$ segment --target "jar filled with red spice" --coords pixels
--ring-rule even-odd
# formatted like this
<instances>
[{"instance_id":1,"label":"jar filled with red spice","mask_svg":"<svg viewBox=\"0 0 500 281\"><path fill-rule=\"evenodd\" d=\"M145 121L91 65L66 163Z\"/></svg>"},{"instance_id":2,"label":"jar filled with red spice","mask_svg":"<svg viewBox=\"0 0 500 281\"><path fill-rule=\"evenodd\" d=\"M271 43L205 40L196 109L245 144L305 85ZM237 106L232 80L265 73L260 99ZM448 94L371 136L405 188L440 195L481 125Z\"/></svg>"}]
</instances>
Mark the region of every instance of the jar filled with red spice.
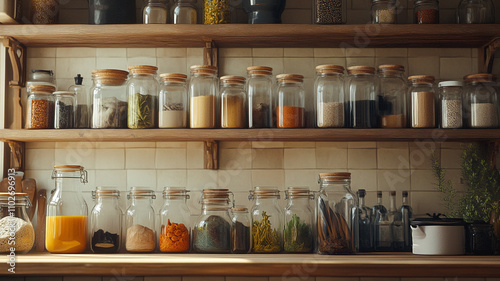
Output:
<instances>
[{"instance_id":1,"label":"jar filled with red spice","mask_svg":"<svg viewBox=\"0 0 500 281\"><path fill-rule=\"evenodd\" d=\"M182 187L165 187L163 192L164 204L160 212L161 228L159 240L160 242L160 252L188 252L190 249L190 212L186 202L189 199L188 190Z\"/></svg>"},{"instance_id":2,"label":"jar filled with red spice","mask_svg":"<svg viewBox=\"0 0 500 281\"><path fill-rule=\"evenodd\" d=\"M305 127L305 92L303 86L303 81L304 77L302 75L292 74L281 74L276 77L278 83L278 87L277 91L278 95L278 101L276 115L277 113L277 128L301 128Z\"/></svg>"},{"instance_id":3,"label":"jar filled with red spice","mask_svg":"<svg viewBox=\"0 0 500 281\"><path fill-rule=\"evenodd\" d=\"M439 24L439 0L414 0L414 23L419 24Z\"/></svg>"}]
</instances>

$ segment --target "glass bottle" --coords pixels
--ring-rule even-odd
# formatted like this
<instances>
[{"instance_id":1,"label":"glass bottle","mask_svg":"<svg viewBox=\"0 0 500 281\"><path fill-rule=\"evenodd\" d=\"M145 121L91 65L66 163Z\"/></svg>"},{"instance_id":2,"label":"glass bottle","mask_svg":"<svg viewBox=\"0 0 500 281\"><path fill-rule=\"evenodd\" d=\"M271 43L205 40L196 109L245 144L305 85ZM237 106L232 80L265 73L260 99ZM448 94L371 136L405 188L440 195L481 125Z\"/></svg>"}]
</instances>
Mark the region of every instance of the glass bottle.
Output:
<instances>
[{"instance_id":1,"label":"glass bottle","mask_svg":"<svg viewBox=\"0 0 500 281\"><path fill-rule=\"evenodd\" d=\"M278 203L280 197L279 190L275 187L256 187L250 191L249 199L254 201L251 211L252 226L251 231L252 232L251 237L252 253L278 253L282 251L282 241L283 219L283 215Z\"/></svg>"},{"instance_id":2,"label":"glass bottle","mask_svg":"<svg viewBox=\"0 0 500 281\"><path fill-rule=\"evenodd\" d=\"M495 23L495 8L492 0L461 0L458 7L457 12L457 20L459 24L491 24Z\"/></svg>"},{"instance_id":3,"label":"glass bottle","mask_svg":"<svg viewBox=\"0 0 500 281\"><path fill-rule=\"evenodd\" d=\"M82 253L87 249L88 241L87 220L88 212L87 205L81 194L82 184L87 183L87 172L82 166L76 165L55 165L52 173L52 177L55 181L55 188L47 204L46 227L46 250L52 253Z\"/></svg>"},{"instance_id":4,"label":"glass bottle","mask_svg":"<svg viewBox=\"0 0 500 281\"><path fill-rule=\"evenodd\" d=\"M250 249L250 235L251 221L248 210L246 207L237 206L231 209L233 215L232 217L231 240L231 253L240 254L245 254L249 253Z\"/></svg>"},{"instance_id":5,"label":"glass bottle","mask_svg":"<svg viewBox=\"0 0 500 281\"><path fill-rule=\"evenodd\" d=\"M439 125L441 128L450 129L462 128L463 124L462 111L463 111L462 100L462 91L463 83L460 81L443 81L438 84L439 90L438 104L437 109L439 112L438 116L440 116Z\"/></svg>"},{"instance_id":6,"label":"glass bottle","mask_svg":"<svg viewBox=\"0 0 500 281\"><path fill-rule=\"evenodd\" d=\"M435 92L433 84L435 80L433 76L419 75L407 77L411 84L409 90L411 102L410 101L411 121L411 128L435 128Z\"/></svg>"},{"instance_id":7,"label":"glass bottle","mask_svg":"<svg viewBox=\"0 0 500 281\"><path fill-rule=\"evenodd\" d=\"M397 17L396 0L372 0L371 12L372 24L395 24L397 21Z\"/></svg>"},{"instance_id":8,"label":"glass bottle","mask_svg":"<svg viewBox=\"0 0 500 281\"><path fill-rule=\"evenodd\" d=\"M316 78L314 87L316 102L316 126L320 128L327 128L344 127L344 75L343 77L344 70L344 66L332 65L320 65L316 67Z\"/></svg>"},{"instance_id":9,"label":"glass bottle","mask_svg":"<svg viewBox=\"0 0 500 281\"><path fill-rule=\"evenodd\" d=\"M90 95L88 95L85 88L82 84L83 84L83 78L79 73L75 78L75 85L69 86L68 91L76 93L76 108L74 124L74 128L80 129L81 128L90 128L89 121L90 123L89 111L89 107L91 103L90 99Z\"/></svg>"},{"instance_id":10,"label":"glass bottle","mask_svg":"<svg viewBox=\"0 0 500 281\"><path fill-rule=\"evenodd\" d=\"M0 225L5 227L2 231L2 242L0 245L0 253L11 253L11 248L15 248L15 253L20 254L29 252L33 247L35 239L35 234L33 226L30 220L26 209L33 208L26 193L16 192L0 192ZM15 234L15 244L9 243L12 232ZM16 180L13 175L8 177L9 182Z\"/></svg>"},{"instance_id":11,"label":"glass bottle","mask_svg":"<svg viewBox=\"0 0 500 281\"><path fill-rule=\"evenodd\" d=\"M156 215L153 206L153 200L156 199L155 191L139 187L132 187L127 197L131 201L130 205L126 211L125 217L126 237L126 243L125 247L128 252L141 252L139 253L153 252L156 246L155 221L155 217Z\"/></svg>"},{"instance_id":12,"label":"glass bottle","mask_svg":"<svg viewBox=\"0 0 500 281\"><path fill-rule=\"evenodd\" d=\"M28 99L27 104L28 111L27 112L27 120L26 129L52 129L54 126L54 112L55 108L53 95L51 94L55 91L55 87L47 85L31 85L29 91Z\"/></svg>"},{"instance_id":13,"label":"glass bottle","mask_svg":"<svg viewBox=\"0 0 500 281\"><path fill-rule=\"evenodd\" d=\"M160 219L161 229L159 238L160 244L160 252L189 252L190 248L190 235L191 231L190 222L190 218L191 214L187 205L187 199L191 198L187 194L189 191L182 187L165 187L163 192L164 204L160 212Z\"/></svg>"},{"instance_id":14,"label":"glass bottle","mask_svg":"<svg viewBox=\"0 0 500 281\"><path fill-rule=\"evenodd\" d=\"M95 191L92 192L93 198L97 201L90 214L90 229L91 241L90 245L91 249L94 253L117 253L120 249L122 234L122 221L123 213L119 205L120 192L113 187L97 187Z\"/></svg>"},{"instance_id":15,"label":"glass bottle","mask_svg":"<svg viewBox=\"0 0 500 281\"><path fill-rule=\"evenodd\" d=\"M187 125L187 110L188 106L187 93L187 86L186 82L187 76L183 74L171 73L165 73L160 75L161 81L159 99L159 128L185 128Z\"/></svg>"},{"instance_id":16,"label":"glass bottle","mask_svg":"<svg viewBox=\"0 0 500 281\"><path fill-rule=\"evenodd\" d=\"M54 99L54 129L69 129L74 128L74 119L75 113L74 109L76 105L76 97L74 92L64 91L58 91L53 93Z\"/></svg>"},{"instance_id":17,"label":"glass bottle","mask_svg":"<svg viewBox=\"0 0 500 281\"><path fill-rule=\"evenodd\" d=\"M302 75L290 74L281 74L276 76L278 84L277 89L278 98L277 111L277 128L301 128L305 127L305 91L303 87L303 81L304 77Z\"/></svg>"},{"instance_id":18,"label":"glass bottle","mask_svg":"<svg viewBox=\"0 0 500 281\"><path fill-rule=\"evenodd\" d=\"M175 0L175 3L172 9L172 18L173 24L197 24L197 10L195 4L198 1L194 0Z\"/></svg>"},{"instance_id":19,"label":"glass bottle","mask_svg":"<svg viewBox=\"0 0 500 281\"><path fill-rule=\"evenodd\" d=\"M349 254L355 252L355 247L354 234L352 230L352 209L356 206L355 197L351 190L350 184L351 182L350 173L320 173L319 178L320 188L317 200L317 213L318 237L318 254Z\"/></svg>"},{"instance_id":20,"label":"glass bottle","mask_svg":"<svg viewBox=\"0 0 500 281\"><path fill-rule=\"evenodd\" d=\"M490 223L493 227L496 243L495 242L496 248L496 254L500 254L500 206L499 202L494 202L493 205L491 215Z\"/></svg>"},{"instance_id":21,"label":"glass bottle","mask_svg":"<svg viewBox=\"0 0 500 281\"><path fill-rule=\"evenodd\" d=\"M439 0L414 0L414 23L419 24L439 24Z\"/></svg>"},{"instance_id":22,"label":"glass bottle","mask_svg":"<svg viewBox=\"0 0 500 281\"><path fill-rule=\"evenodd\" d=\"M246 95L244 87L246 79L240 76L224 76L220 78L221 84L220 88L221 94L221 101L220 105L221 115L221 128L246 128Z\"/></svg>"},{"instance_id":23,"label":"glass bottle","mask_svg":"<svg viewBox=\"0 0 500 281\"><path fill-rule=\"evenodd\" d=\"M285 193L287 201L284 214L284 231L283 235L284 245L284 251L288 253L309 253L313 251L314 247L314 227L313 210L310 203L315 197L308 187L288 187Z\"/></svg>"},{"instance_id":24,"label":"glass bottle","mask_svg":"<svg viewBox=\"0 0 500 281\"><path fill-rule=\"evenodd\" d=\"M410 226L412 218L413 218L413 212L411 207L409 204L408 195L408 191L403 191L402 194L402 205L400 209L401 214L401 218L403 225L403 236L404 240L403 251L407 252L411 252L412 250L412 234Z\"/></svg>"},{"instance_id":25,"label":"glass bottle","mask_svg":"<svg viewBox=\"0 0 500 281\"><path fill-rule=\"evenodd\" d=\"M252 66L247 68L248 77L246 86L246 90L248 94L248 120L249 128L272 128L273 112L273 99L274 83L272 77L272 68L264 66Z\"/></svg>"},{"instance_id":26,"label":"glass bottle","mask_svg":"<svg viewBox=\"0 0 500 281\"><path fill-rule=\"evenodd\" d=\"M466 85L464 89L465 103L465 107L464 111L467 125L470 128L499 128L498 95L500 92L496 80L496 76L492 74L472 74L474 75L469 75L464 78Z\"/></svg>"},{"instance_id":27,"label":"glass bottle","mask_svg":"<svg viewBox=\"0 0 500 281\"><path fill-rule=\"evenodd\" d=\"M140 65L129 66L130 77L127 83L128 109L128 128L134 129L156 128L157 108L157 101L159 85L156 79L156 73L158 68L156 66Z\"/></svg>"},{"instance_id":28,"label":"glass bottle","mask_svg":"<svg viewBox=\"0 0 500 281\"><path fill-rule=\"evenodd\" d=\"M313 23L318 24L343 24L347 21L346 17L347 13L347 0L314 0L313 8L314 10Z\"/></svg>"},{"instance_id":29,"label":"glass bottle","mask_svg":"<svg viewBox=\"0 0 500 281\"><path fill-rule=\"evenodd\" d=\"M57 24L59 17L59 5L60 1L56 0L31 0L30 11L30 19L33 24Z\"/></svg>"},{"instance_id":30,"label":"glass bottle","mask_svg":"<svg viewBox=\"0 0 500 281\"><path fill-rule=\"evenodd\" d=\"M390 206L388 216L391 224L392 242L392 251L403 251L405 242L404 237L404 227L402 215L401 211L396 209L396 191L390 191Z\"/></svg>"},{"instance_id":31,"label":"glass bottle","mask_svg":"<svg viewBox=\"0 0 500 281\"><path fill-rule=\"evenodd\" d=\"M127 128L127 87L124 85L128 76L128 72L114 69L99 69L92 72L93 85L90 91L92 98L92 128Z\"/></svg>"},{"instance_id":32,"label":"glass bottle","mask_svg":"<svg viewBox=\"0 0 500 281\"><path fill-rule=\"evenodd\" d=\"M374 67L366 66L352 66L348 68L348 75L346 83L345 119L345 127L350 128L376 128L378 121L378 112L376 94L377 96L377 86Z\"/></svg>"},{"instance_id":33,"label":"glass bottle","mask_svg":"<svg viewBox=\"0 0 500 281\"><path fill-rule=\"evenodd\" d=\"M204 0L204 24L226 24L231 22L231 9L229 0Z\"/></svg>"},{"instance_id":34,"label":"glass bottle","mask_svg":"<svg viewBox=\"0 0 500 281\"><path fill-rule=\"evenodd\" d=\"M362 252L369 252L373 251L373 242L372 219L372 210L365 205L365 201L366 189L359 189L357 192L359 202L357 207L353 208L353 223L352 227L355 238L355 246L357 251Z\"/></svg>"},{"instance_id":35,"label":"glass bottle","mask_svg":"<svg viewBox=\"0 0 500 281\"><path fill-rule=\"evenodd\" d=\"M374 249L377 251L390 251L392 248L392 241L391 226L389 220L388 211L382 203L382 192L378 190L377 195L377 203L372 209L372 213L374 217L373 223L374 243Z\"/></svg>"},{"instance_id":36,"label":"glass bottle","mask_svg":"<svg viewBox=\"0 0 500 281\"><path fill-rule=\"evenodd\" d=\"M143 24L164 24L168 23L168 4L167 0L147 0L147 2L143 9Z\"/></svg>"},{"instance_id":37,"label":"glass bottle","mask_svg":"<svg viewBox=\"0 0 500 281\"><path fill-rule=\"evenodd\" d=\"M405 69L403 65L380 65L378 68L378 74L380 86L379 87L379 96L380 126L383 128L402 128L406 127L407 105L406 97L407 89L407 83L403 77Z\"/></svg>"},{"instance_id":38,"label":"glass bottle","mask_svg":"<svg viewBox=\"0 0 500 281\"><path fill-rule=\"evenodd\" d=\"M195 65L190 67L191 71L191 79L189 85L189 98L190 108L189 110L190 128L215 128L216 112L216 103L218 90L217 67L208 65Z\"/></svg>"}]
</instances>

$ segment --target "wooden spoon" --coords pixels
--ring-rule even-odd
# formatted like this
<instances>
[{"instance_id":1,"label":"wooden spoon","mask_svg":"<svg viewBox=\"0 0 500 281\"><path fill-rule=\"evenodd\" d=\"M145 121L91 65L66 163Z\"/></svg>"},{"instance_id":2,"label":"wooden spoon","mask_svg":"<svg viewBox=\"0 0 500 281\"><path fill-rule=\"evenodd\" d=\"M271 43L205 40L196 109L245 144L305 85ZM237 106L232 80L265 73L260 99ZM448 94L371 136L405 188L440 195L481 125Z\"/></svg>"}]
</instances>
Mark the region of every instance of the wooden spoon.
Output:
<instances>
[{"instance_id":1,"label":"wooden spoon","mask_svg":"<svg viewBox=\"0 0 500 281\"><path fill-rule=\"evenodd\" d=\"M43 252L45 249L45 236L46 214L46 207L47 191L44 189L42 189L38 191L37 201L38 201L37 224L35 238L36 236L36 248L35 248L37 252Z\"/></svg>"}]
</instances>

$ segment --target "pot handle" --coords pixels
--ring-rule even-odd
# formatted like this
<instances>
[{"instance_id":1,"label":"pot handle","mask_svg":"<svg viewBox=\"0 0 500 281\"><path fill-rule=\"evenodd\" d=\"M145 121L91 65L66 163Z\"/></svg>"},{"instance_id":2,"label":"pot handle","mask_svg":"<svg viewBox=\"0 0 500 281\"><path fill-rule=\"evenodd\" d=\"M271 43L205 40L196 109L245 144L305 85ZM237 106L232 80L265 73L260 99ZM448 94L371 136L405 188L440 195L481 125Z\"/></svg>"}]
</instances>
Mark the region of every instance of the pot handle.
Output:
<instances>
[{"instance_id":1,"label":"pot handle","mask_svg":"<svg viewBox=\"0 0 500 281\"><path fill-rule=\"evenodd\" d=\"M426 236L424 232L420 226L413 226L412 224L411 228L413 237L416 238L421 239L426 237L424 236Z\"/></svg>"}]
</instances>

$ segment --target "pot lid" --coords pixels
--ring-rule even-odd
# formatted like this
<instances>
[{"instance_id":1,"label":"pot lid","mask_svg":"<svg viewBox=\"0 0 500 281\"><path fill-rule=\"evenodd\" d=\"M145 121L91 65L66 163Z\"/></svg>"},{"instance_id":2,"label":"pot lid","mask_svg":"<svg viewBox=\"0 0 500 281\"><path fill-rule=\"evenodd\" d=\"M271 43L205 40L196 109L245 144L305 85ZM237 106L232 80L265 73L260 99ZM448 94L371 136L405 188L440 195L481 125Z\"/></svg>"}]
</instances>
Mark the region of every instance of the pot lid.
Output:
<instances>
[{"instance_id":1,"label":"pot lid","mask_svg":"<svg viewBox=\"0 0 500 281\"><path fill-rule=\"evenodd\" d=\"M441 217L441 214L432 214L434 215L427 214L429 217L416 218L411 221L411 225L414 226L422 226L433 225L446 226L450 226L465 225L466 224L464 220L463 219L455 218L451 218Z\"/></svg>"}]
</instances>

